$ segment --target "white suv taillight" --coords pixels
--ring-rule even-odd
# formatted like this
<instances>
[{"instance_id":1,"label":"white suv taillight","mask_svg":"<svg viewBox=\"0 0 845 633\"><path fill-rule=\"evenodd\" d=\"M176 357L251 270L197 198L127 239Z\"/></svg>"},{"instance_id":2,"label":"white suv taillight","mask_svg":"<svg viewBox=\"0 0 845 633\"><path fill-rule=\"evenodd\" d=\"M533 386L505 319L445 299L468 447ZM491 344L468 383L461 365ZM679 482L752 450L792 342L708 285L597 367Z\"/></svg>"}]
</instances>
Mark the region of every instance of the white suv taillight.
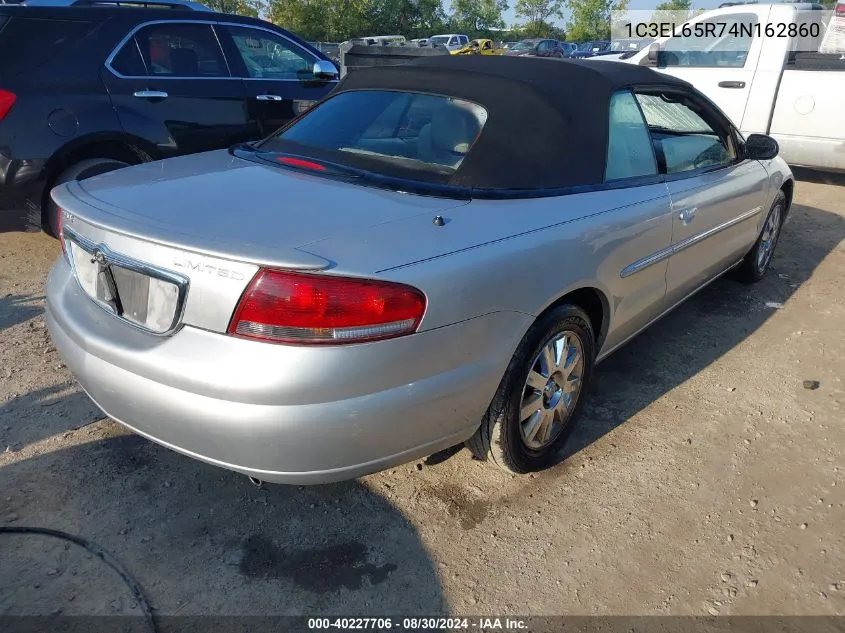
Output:
<instances>
[{"instance_id":1,"label":"white suv taillight","mask_svg":"<svg viewBox=\"0 0 845 633\"><path fill-rule=\"evenodd\" d=\"M426 308L426 297L417 289L403 284L374 280L263 269L256 275L242 296L228 328L228 333L237 336L274 342L294 344L349 344L392 338L414 333L421 321Z\"/></svg>"}]
</instances>

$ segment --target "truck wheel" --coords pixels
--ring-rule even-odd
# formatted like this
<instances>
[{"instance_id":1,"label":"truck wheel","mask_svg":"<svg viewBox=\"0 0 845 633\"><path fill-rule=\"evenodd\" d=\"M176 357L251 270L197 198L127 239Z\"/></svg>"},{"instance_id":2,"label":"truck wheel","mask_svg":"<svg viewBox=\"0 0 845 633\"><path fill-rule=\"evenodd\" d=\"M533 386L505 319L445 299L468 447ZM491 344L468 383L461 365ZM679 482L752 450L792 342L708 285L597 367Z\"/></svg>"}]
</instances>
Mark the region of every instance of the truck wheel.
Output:
<instances>
[{"instance_id":1,"label":"truck wheel","mask_svg":"<svg viewBox=\"0 0 845 633\"><path fill-rule=\"evenodd\" d=\"M595 339L589 318L581 308L573 305L562 305L541 316L528 331L516 351L477 432L465 443L473 455L482 460L490 460L505 471L519 474L540 470L555 463L563 446L574 428L594 367Z\"/></svg>"},{"instance_id":2,"label":"truck wheel","mask_svg":"<svg viewBox=\"0 0 845 633\"><path fill-rule=\"evenodd\" d=\"M755 283L761 280L767 271L772 261L786 214L786 198L783 192L779 191L775 197L760 234L754 246L744 258L737 271L737 278L744 283Z\"/></svg>"},{"instance_id":3,"label":"truck wheel","mask_svg":"<svg viewBox=\"0 0 845 633\"><path fill-rule=\"evenodd\" d=\"M128 163L113 159L105 158L92 158L83 160L70 166L60 174L52 184L51 188L70 181L84 179L128 166ZM58 238L58 207L47 192L47 199L43 213L43 226L46 232L54 237Z\"/></svg>"}]
</instances>

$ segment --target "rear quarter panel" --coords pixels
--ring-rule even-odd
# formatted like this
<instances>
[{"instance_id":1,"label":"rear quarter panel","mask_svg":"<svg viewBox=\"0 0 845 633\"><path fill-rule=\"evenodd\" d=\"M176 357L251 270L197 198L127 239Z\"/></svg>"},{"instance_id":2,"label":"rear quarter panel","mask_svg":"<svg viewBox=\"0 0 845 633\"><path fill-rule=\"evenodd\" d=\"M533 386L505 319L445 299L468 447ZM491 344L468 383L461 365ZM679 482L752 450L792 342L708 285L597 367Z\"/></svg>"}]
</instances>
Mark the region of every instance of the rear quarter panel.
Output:
<instances>
[{"instance_id":1,"label":"rear quarter panel","mask_svg":"<svg viewBox=\"0 0 845 633\"><path fill-rule=\"evenodd\" d=\"M444 212L444 227L433 225L432 217L419 216L370 228L364 233L322 240L301 249L338 263L335 272L357 274L363 271L385 278L412 284L423 290L428 298L428 308L420 329L433 329L493 312L511 311L536 316L567 292L586 286L600 290L608 307L605 327L608 345L643 326L646 315L657 308L665 295L665 266L656 265L623 280L621 270L638 259L670 245L671 221L664 184L530 200L506 201L475 200L468 205Z\"/></svg>"},{"instance_id":2,"label":"rear quarter panel","mask_svg":"<svg viewBox=\"0 0 845 633\"><path fill-rule=\"evenodd\" d=\"M60 56L27 73L3 77L3 87L19 94L18 101L0 125L0 144L17 157L31 159L48 159L62 147L69 146L86 137L123 132L99 77L99 69L114 36L114 30L109 23L100 23L88 35L64 50Z\"/></svg>"}]
</instances>

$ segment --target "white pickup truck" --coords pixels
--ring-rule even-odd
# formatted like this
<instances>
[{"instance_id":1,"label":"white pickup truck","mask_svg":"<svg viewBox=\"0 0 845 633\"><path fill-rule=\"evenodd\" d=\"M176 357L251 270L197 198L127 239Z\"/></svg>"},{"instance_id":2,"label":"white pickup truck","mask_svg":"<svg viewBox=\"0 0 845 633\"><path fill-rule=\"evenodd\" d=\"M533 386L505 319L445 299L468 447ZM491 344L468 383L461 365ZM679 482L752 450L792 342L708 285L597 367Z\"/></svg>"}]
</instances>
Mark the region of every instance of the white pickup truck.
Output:
<instances>
[{"instance_id":1,"label":"white pickup truck","mask_svg":"<svg viewBox=\"0 0 845 633\"><path fill-rule=\"evenodd\" d=\"M759 133L769 134L779 142L782 156L789 164L827 171L845 171L845 53L819 53L818 50L845 50L830 44L841 27L838 22L845 21L845 4L839 4L837 12L823 11L821 5L801 4L745 4L708 11L675 28L673 36L659 38L648 48L618 61L646 65L689 82L713 100L734 122L744 134ZM833 29L824 40L831 19Z\"/></svg>"}]
</instances>

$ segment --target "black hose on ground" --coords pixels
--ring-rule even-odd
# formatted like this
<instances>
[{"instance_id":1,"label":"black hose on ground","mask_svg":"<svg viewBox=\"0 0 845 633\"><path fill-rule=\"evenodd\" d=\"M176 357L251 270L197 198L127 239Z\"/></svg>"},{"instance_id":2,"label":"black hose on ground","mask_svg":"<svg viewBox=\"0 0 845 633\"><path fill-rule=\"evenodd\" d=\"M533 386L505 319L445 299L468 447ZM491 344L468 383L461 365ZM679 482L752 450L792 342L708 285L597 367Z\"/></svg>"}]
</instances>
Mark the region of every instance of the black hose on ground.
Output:
<instances>
[{"instance_id":1,"label":"black hose on ground","mask_svg":"<svg viewBox=\"0 0 845 633\"><path fill-rule=\"evenodd\" d=\"M34 534L52 537L71 542L83 548L90 553L96 556L118 573L132 594L145 618L151 633L159 633L150 605L144 596L140 586L129 574L117 559L111 554L94 543L85 539L63 531L46 528L23 526L0 526L0 534Z\"/></svg>"}]
</instances>

